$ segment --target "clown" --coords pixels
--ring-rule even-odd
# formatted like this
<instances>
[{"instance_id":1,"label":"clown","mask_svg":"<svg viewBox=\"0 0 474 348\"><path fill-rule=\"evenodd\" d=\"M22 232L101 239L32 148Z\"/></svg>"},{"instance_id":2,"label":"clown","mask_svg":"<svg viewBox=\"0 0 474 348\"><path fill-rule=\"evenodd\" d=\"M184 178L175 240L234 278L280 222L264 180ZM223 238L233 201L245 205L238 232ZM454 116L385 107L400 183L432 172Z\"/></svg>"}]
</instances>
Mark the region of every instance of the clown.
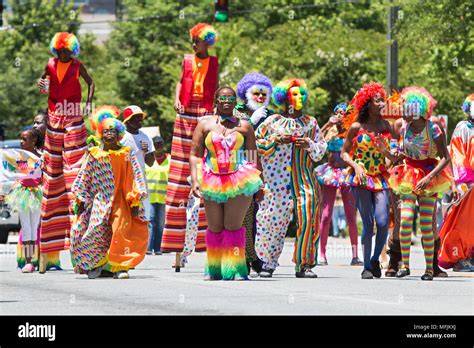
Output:
<instances>
[{"instance_id":1,"label":"clown","mask_svg":"<svg viewBox=\"0 0 474 348\"><path fill-rule=\"evenodd\" d=\"M273 112L267 108L270 101L273 87L270 79L264 75L256 72L252 72L245 75L237 84L237 93L242 103L237 105L235 109L236 112L240 117L245 119L251 123L255 130L264 121L266 117L273 114Z\"/></svg>"},{"instance_id":2,"label":"clown","mask_svg":"<svg viewBox=\"0 0 474 348\"><path fill-rule=\"evenodd\" d=\"M94 91L94 83L83 64L76 59L80 51L79 42L74 34L66 32L55 33L50 44L50 50L55 57L49 60L38 82L41 93L48 94L48 117L44 148L44 179L42 211L40 230L40 248L41 252L40 271L42 273L52 266L59 268L59 251L69 249L70 228L73 221L71 186L80 168L81 162L86 149L87 132L81 112L81 104L82 96L79 76L83 78L88 85L88 93L84 114L88 115L91 110Z\"/></svg>"},{"instance_id":3,"label":"clown","mask_svg":"<svg viewBox=\"0 0 474 348\"><path fill-rule=\"evenodd\" d=\"M198 23L189 32L195 54L186 54L183 60L181 78L176 87L175 108L177 113L174 127L171 151L170 172L168 183L165 216L165 222L161 247L162 252L177 252L177 258L176 271L179 271L180 266L184 266L184 259L180 259L180 254L186 246L187 212L191 188L188 179L190 175L190 166L189 162L191 147L191 141L195 129L199 121L205 116L213 115L214 101L214 95L217 89L219 79L218 74L219 67L218 57L209 55L208 49L213 46L218 39L217 31L210 25L205 23ZM195 251L206 251L205 232L207 225L203 203L201 202L197 216L198 222L194 221L198 228Z\"/></svg>"},{"instance_id":4,"label":"clown","mask_svg":"<svg viewBox=\"0 0 474 348\"><path fill-rule=\"evenodd\" d=\"M470 94L465 100L462 106L462 110L465 116L464 120L458 123L453 133L450 146L450 153L456 186L453 191L455 192L455 202L460 194L461 201L454 205L447 215L439 233L441 240L441 246L439 254L439 259L440 265L444 268L453 268L453 271L460 272L470 272L474 271L474 228L472 222L472 217L474 214L474 195L473 191L474 183L474 94Z\"/></svg>"},{"instance_id":5,"label":"clown","mask_svg":"<svg viewBox=\"0 0 474 348\"><path fill-rule=\"evenodd\" d=\"M350 166L348 175L346 179L355 195L356 205L362 218L363 228L361 240L363 248L364 266L361 278L366 279L381 278L381 272L379 258L387 239L388 223L389 190L386 157L375 144L382 143L387 143L391 133L391 128L389 122L382 119L382 112L385 106L385 91L381 85L372 81L363 85L353 98L348 107L347 115L343 121L343 126L346 130L347 135L341 151L341 158ZM377 227L374 250L372 255L372 238L374 234L374 221Z\"/></svg>"},{"instance_id":6,"label":"clown","mask_svg":"<svg viewBox=\"0 0 474 348\"><path fill-rule=\"evenodd\" d=\"M112 275L117 279L128 279L128 270L135 267L144 259L148 242L148 231L142 203L147 195L145 181L138 161L135 155L128 147L120 145L120 141L125 133L125 125L117 119L108 117L102 120L97 126L97 134L103 143L102 147L94 147L90 150L89 154L72 186L72 192L76 201L76 211L77 217L72 230L71 254L73 262L80 269L80 273L87 273L89 279L93 279L105 274Z\"/></svg>"},{"instance_id":7,"label":"clown","mask_svg":"<svg viewBox=\"0 0 474 348\"><path fill-rule=\"evenodd\" d=\"M330 223L333 216L333 210L337 192L339 188L343 204L344 213L347 223L351 242L352 252L351 266L359 266L363 264L358 257L358 234L356 218L355 202L353 194L350 189L345 180L346 174L345 170L348 165L340 158L340 151L344 141L344 130L341 125L342 121L346 114L347 104L341 103L335 106L333 111L335 115L331 117L327 123L322 127L322 131L328 144L328 162L318 166L315 170L315 174L322 187L322 213L320 230L321 236L321 253L319 260L319 265L327 265L326 248L329 232ZM333 224L333 228L338 232L337 224Z\"/></svg>"},{"instance_id":8,"label":"clown","mask_svg":"<svg viewBox=\"0 0 474 348\"><path fill-rule=\"evenodd\" d=\"M396 272L396 277L404 277L410 275L409 258L414 212L418 201L420 214L420 226L426 263L426 270L420 279L425 280L433 280L434 274L433 260L435 240L433 232L433 212L435 208L437 195L449 191L452 182L450 175L445 169L450 160L444 137L440 127L430 120L437 101L422 87L407 87L400 92L403 100L403 119L401 128L394 127L395 136L400 139L400 154L394 156L381 144L382 153L395 162L402 157L403 162L390 170L389 183L394 193L400 196L401 204L400 243L403 266Z\"/></svg>"},{"instance_id":9,"label":"clown","mask_svg":"<svg viewBox=\"0 0 474 348\"><path fill-rule=\"evenodd\" d=\"M282 251L288 226L293 217L293 209L296 205L298 226L293 256L293 260L295 264L296 278L317 278L316 274L311 270L316 264L316 255L319 239L319 186L312 174L316 162L322 158L326 150L327 145L321 133L315 118L303 113L303 109L308 99L308 92L305 82L301 79L288 79L279 83L273 92L273 100L276 105L283 108L283 112L269 117L258 127L256 134L258 151L261 156L261 160L267 193L260 205L257 214L257 231L255 248L259 258L263 263L263 269L260 273L260 277L271 277L278 264L278 260Z\"/></svg>"},{"instance_id":10,"label":"clown","mask_svg":"<svg viewBox=\"0 0 474 348\"><path fill-rule=\"evenodd\" d=\"M237 94L241 102L234 110L234 115L249 122L255 130L265 120L268 115L272 115L274 112L268 109L268 105L270 100L273 87L270 79L266 76L257 72L252 72L247 74L237 83ZM255 215L258 208L257 204L252 200L244 220L244 226L246 229L246 250L247 264L249 273L252 267L258 274L261 270L261 262L258 258L255 251L255 235L256 231L255 224Z\"/></svg>"}]
</instances>

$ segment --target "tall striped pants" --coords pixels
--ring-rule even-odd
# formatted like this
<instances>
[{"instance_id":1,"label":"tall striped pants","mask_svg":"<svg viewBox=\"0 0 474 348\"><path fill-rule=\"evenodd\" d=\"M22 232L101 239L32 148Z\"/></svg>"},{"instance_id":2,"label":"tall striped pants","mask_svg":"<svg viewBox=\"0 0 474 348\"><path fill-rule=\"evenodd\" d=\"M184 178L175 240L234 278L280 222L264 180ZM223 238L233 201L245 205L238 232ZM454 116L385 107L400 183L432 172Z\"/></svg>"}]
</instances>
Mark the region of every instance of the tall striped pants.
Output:
<instances>
[{"instance_id":1,"label":"tall striped pants","mask_svg":"<svg viewBox=\"0 0 474 348\"><path fill-rule=\"evenodd\" d=\"M187 180L190 175L190 163L189 165L192 136L200 118L204 116L213 114L200 106L199 102L191 101L190 107L185 109L184 114L177 114L173 134L170 167L166 199L165 222L161 246L161 251L166 252L182 252L185 247L185 240L196 240L195 251L206 251L205 233L207 226L207 222L204 207L202 199L199 208L197 230L195 227L188 229L188 233L198 233L195 239L193 235L186 238L186 231L187 219L186 210L188 203L191 187Z\"/></svg>"},{"instance_id":2,"label":"tall striped pants","mask_svg":"<svg viewBox=\"0 0 474 348\"><path fill-rule=\"evenodd\" d=\"M414 213L417 199L419 204L420 220L420 227L422 235L423 246L425 257L427 270L433 270L434 239L433 234L433 212L435 208L437 195L417 195L413 193L411 194L403 194L400 196L401 202L401 214L400 241L402 260L405 267L409 267L409 260Z\"/></svg>"},{"instance_id":3,"label":"tall striped pants","mask_svg":"<svg viewBox=\"0 0 474 348\"><path fill-rule=\"evenodd\" d=\"M40 247L41 253L51 253L69 249L70 241L70 231L74 216L72 207L74 198L71 192L71 187L79 171L86 148L87 131L82 116L73 116L55 115L50 113L48 117L44 151L43 184L43 195L40 234Z\"/></svg>"}]
</instances>

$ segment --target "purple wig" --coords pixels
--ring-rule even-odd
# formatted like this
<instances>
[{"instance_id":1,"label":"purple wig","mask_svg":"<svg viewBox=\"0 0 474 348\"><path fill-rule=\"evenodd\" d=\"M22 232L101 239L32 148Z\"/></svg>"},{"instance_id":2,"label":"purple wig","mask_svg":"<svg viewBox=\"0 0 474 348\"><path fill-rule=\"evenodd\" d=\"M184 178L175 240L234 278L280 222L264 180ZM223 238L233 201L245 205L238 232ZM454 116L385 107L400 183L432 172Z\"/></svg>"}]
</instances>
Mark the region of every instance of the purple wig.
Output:
<instances>
[{"instance_id":1,"label":"purple wig","mask_svg":"<svg viewBox=\"0 0 474 348\"><path fill-rule=\"evenodd\" d=\"M261 85L267 87L269 90L269 95L273 94L272 93L272 83L270 79L266 76L260 73L256 72L247 73L237 84L237 96L244 101L247 101L246 93L248 89L255 85Z\"/></svg>"}]
</instances>

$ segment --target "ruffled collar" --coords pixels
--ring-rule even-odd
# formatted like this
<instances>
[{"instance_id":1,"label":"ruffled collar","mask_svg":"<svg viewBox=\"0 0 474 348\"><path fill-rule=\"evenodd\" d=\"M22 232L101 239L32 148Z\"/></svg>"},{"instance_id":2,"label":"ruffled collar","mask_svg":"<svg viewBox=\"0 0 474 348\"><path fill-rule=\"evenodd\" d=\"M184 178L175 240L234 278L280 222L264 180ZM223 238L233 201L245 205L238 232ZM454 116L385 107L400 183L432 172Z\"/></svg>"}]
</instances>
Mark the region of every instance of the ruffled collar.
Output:
<instances>
[{"instance_id":1,"label":"ruffled collar","mask_svg":"<svg viewBox=\"0 0 474 348\"><path fill-rule=\"evenodd\" d=\"M111 150L105 150L98 146L94 146L96 147L92 147L89 151L92 156L97 159L109 156L109 155L113 155L117 156L124 155L128 154L130 152L130 148L127 146L123 146L119 149L118 150L114 150L110 149Z\"/></svg>"}]
</instances>

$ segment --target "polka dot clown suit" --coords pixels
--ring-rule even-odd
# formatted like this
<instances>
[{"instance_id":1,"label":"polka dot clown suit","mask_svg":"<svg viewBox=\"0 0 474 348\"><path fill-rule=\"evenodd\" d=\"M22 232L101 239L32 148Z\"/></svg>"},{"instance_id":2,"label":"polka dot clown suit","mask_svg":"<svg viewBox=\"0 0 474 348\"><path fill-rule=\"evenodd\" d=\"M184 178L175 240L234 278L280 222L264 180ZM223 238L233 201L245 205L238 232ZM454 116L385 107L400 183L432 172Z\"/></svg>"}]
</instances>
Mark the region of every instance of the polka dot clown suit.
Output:
<instances>
[{"instance_id":1,"label":"polka dot clown suit","mask_svg":"<svg viewBox=\"0 0 474 348\"><path fill-rule=\"evenodd\" d=\"M264 263L263 269L273 271L278 265L278 260L282 251L288 226L292 219L295 203L298 225L293 257L293 261L296 265L296 272L300 272L307 268L314 268L316 253L319 241L319 224L320 220L319 187L316 179L312 174L315 167L315 162L321 160L326 150L327 145L321 133L315 118L305 115L294 119L285 117L281 115L272 115L261 124L256 133L257 141L257 146L261 159L267 192L259 207L257 214L256 252L260 260ZM277 139L282 135L291 135L297 137L307 138L310 144L309 148L298 148L293 143L285 144Z\"/></svg>"}]
</instances>

